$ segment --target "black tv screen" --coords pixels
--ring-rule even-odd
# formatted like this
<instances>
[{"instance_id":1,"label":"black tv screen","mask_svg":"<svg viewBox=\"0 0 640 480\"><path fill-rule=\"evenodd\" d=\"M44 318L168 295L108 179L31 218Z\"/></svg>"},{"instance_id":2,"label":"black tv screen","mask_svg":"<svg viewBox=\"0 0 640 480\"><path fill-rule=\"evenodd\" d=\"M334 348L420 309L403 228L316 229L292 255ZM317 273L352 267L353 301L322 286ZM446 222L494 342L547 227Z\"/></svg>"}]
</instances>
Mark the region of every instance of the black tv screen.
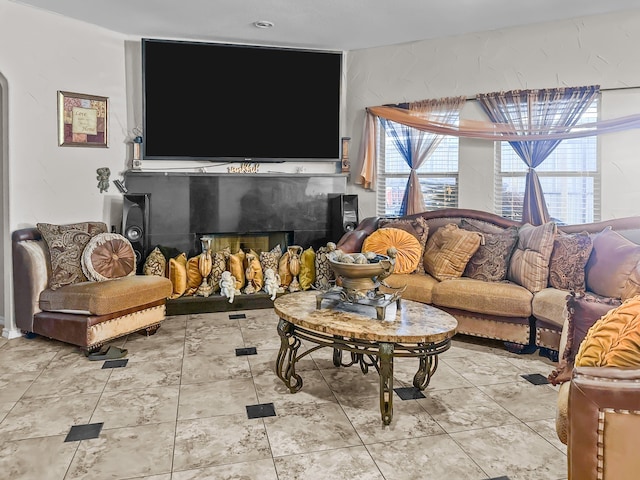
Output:
<instances>
[{"instance_id":1,"label":"black tv screen","mask_svg":"<svg viewBox=\"0 0 640 480\"><path fill-rule=\"evenodd\" d=\"M339 157L342 53L337 52L289 49L255 46L142 39L143 101L143 158L153 160L187 160L277 162L284 161L337 161Z\"/></svg>"}]
</instances>

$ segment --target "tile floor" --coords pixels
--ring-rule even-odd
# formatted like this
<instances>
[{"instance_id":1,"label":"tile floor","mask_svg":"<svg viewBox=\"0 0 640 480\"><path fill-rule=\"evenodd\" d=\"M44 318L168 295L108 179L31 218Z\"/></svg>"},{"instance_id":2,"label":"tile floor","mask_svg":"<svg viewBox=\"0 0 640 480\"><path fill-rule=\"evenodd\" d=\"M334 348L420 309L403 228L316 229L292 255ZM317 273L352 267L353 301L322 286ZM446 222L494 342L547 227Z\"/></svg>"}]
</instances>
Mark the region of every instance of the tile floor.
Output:
<instances>
[{"instance_id":1,"label":"tile floor","mask_svg":"<svg viewBox=\"0 0 640 480\"><path fill-rule=\"evenodd\" d=\"M247 310L243 319L230 319L228 312L169 317L152 338L133 334L114 343L129 350L126 367L103 369L103 362L87 360L77 348L44 338L0 340L0 478L27 480L118 479L189 480L203 479L292 480L530 479L566 479L566 449L557 439L554 428L556 389L548 385L532 385L520 375L538 373L547 376L554 364L536 354L521 356L508 353L498 343L463 337L454 339L451 349L441 356L439 367L422 399L404 401L395 395L393 424L383 427L379 413L378 380L375 370L364 376L358 367L334 368L330 349L321 349L301 359L296 368L305 381L301 391L291 395L272 371L280 341L276 331L277 316L270 310ZM395 387L409 386L418 364L415 359L395 359ZM64 442L72 426L103 423L98 438ZM276 416L248 419L246 406L272 403ZM256 347L257 355L236 356L235 348Z\"/></svg>"}]
</instances>

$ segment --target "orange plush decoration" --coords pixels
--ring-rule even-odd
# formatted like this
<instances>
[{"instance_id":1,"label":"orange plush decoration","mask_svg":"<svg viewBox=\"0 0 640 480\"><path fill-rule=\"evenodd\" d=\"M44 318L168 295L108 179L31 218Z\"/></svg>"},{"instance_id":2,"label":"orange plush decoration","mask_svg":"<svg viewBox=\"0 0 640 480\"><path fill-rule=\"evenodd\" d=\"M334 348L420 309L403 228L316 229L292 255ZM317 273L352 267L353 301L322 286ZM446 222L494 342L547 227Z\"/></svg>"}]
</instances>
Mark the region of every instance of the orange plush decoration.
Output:
<instances>
[{"instance_id":1,"label":"orange plush decoration","mask_svg":"<svg viewBox=\"0 0 640 480\"><path fill-rule=\"evenodd\" d=\"M374 252L379 254L386 255L389 248L394 247L397 251L394 273L402 274L410 273L416 270L417 265L421 261L422 247L416 237L410 233L401 229L391 228L385 228L377 230L367 237L364 242L362 248L362 252Z\"/></svg>"}]
</instances>

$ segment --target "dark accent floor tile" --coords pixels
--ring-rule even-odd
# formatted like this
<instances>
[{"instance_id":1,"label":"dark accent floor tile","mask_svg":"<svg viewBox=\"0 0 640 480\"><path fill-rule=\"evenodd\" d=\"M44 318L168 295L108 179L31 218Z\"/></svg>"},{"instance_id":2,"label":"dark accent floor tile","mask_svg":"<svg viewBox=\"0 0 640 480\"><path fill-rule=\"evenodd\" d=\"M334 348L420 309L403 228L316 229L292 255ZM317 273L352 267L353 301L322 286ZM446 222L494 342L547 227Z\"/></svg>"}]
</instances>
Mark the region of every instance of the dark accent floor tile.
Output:
<instances>
[{"instance_id":1,"label":"dark accent floor tile","mask_svg":"<svg viewBox=\"0 0 640 480\"><path fill-rule=\"evenodd\" d=\"M247 347L245 348L236 348L235 353L236 351L236 356L255 355L257 354L257 350L256 347Z\"/></svg>"},{"instance_id":2,"label":"dark accent floor tile","mask_svg":"<svg viewBox=\"0 0 640 480\"><path fill-rule=\"evenodd\" d=\"M245 319L246 317L246 315L244 314L229 314L229 319Z\"/></svg>"},{"instance_id":3,"label":"dark accent floor tile","mask_svg":"<svg viewBox=\"0 0 640 480\"><path fill-rule=\"evenodd\" d=\"M425 398L423 392L417 388L413 387L400 387L394 389L395 393L403 400L409 400L416 399Z\"/></svg>"},{"instance_id":4,"label":"dark accent floor tile","mask_svg":"<svg viewBox=\"0 0 640 480\"><path fill-rule=\"evenodd\" d=\"M262 418L266 417L277 416L276 415L273 403L267 403L263 404L250 405L246 406L247 414L249 419Z\"/></svg>"},{"instance_id":5,"label":"dark accent floor tile","mask_svg":"<svg viewBox=\"0 0 640 480\"><path fill-rule=\"evenodd\" d=\"M531 374L521 375L521 377L533 384L536 385L541 385L550 383L546 377L540 374L536 373L537 374Z\"/></svg>"},{"instance_id":6,"label":"dark accent floor tile","mask_svg":"<svg viewBox=\"0 0 640 480\"><path fill-rule=\"evenodd\" d=\"M93 424L76 425L72 426L67 436L64 441L69 442L85 440L89 439L98 438L104 423L95 423Z\"/></svg>"},{"instance_id":7,"label":"dark accent floor tile","mask_svg":"<svg viewBox=\"0 0 640 480\"><path fill-rule=\"evenodd\" d=\"M109 360L104 362L102 366L102 369L115 368L119 368L124 367L128 364L128 359L118 359L114 360Z\"/></svg>"}]
</instances>

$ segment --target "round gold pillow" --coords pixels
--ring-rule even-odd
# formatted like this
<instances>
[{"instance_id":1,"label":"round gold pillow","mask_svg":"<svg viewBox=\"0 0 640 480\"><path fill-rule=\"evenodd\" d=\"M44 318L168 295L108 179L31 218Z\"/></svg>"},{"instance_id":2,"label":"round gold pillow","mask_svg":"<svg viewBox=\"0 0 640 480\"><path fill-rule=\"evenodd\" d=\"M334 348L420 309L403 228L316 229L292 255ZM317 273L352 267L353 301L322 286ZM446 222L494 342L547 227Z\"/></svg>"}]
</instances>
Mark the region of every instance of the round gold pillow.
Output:
<instances>
[{"instance_id":1,"label":"round gold pillow","mask_svg":"<svg viewBox=\"0 0 640 480\"><path fill-rule=\"evenodd\" d=\"M590 328L580 346L575 359L575 366L589 366L600 367L604 366L637 367L640 363L640 295L626 301L618 307L611 310L603 316Z\"/></svg>"},{"instance_id":2,"label":"round gold pillow","mask_svg":"<svg viewBox=\"0 0 640 480\"><path fill-rule=\"evenodd\" d=\"M414 235L406 231L394 228L383 228L375 231L364 240L361 252L374 252L379 254L386 255L388 248L395 247L397 251L394 273L402 274L410 273L415 271L421 259L422 247Z\"/></svg>"},{"instance_id":3,"label":"round gold pillow","mask_svg":"<svg viewBox=\"0 0 640 480\"><path fill-rule=\"evenodd\" d=\"M136 259L134 250L131 244L124 236L113 233L102 233L93 237L84 248L81 259L81 264L83 272L89 281L101 281L133 275L136 273Z\"/></svg>"}]
</instances>

